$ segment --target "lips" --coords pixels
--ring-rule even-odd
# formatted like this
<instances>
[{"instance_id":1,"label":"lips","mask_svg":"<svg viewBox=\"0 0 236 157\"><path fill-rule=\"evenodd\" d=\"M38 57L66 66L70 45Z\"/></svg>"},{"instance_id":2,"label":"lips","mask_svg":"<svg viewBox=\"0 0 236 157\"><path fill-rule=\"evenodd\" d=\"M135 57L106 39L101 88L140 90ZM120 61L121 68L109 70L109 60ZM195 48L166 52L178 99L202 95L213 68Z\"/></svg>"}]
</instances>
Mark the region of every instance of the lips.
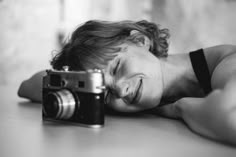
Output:
<instances>
[{"instance_id":1,"label":"lips","mask_svg":"<svg viewBox=\"0 0 236 157\"><path fill-rule=\"evenodd\" d=\"M134 91L134 96L131 102L129 103L133 104L137 104L139 101L141 97L143 86L143 81L144 80L140 79L138 86L136 89L135 93Z\"/></svg>"}]
</instances>

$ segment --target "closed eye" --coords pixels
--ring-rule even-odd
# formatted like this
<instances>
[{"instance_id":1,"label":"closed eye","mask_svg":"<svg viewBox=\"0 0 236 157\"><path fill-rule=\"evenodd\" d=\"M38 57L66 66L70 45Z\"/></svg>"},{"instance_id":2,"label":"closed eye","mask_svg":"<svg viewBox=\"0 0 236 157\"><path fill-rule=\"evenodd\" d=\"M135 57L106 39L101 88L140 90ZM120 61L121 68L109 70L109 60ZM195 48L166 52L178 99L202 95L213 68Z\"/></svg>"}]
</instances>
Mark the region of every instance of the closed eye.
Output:
<instances>
[{"instance_id":1,"label":"closed eye","mask_svg":"<svg viewBox=\"0 0 236 157\"><path fill-rule=\"evenodd\" d=\"M115 75L116 74L120 64L120 60L118 60L116 65L113 71L113 75Z\"/></svg>"}]
</instances>

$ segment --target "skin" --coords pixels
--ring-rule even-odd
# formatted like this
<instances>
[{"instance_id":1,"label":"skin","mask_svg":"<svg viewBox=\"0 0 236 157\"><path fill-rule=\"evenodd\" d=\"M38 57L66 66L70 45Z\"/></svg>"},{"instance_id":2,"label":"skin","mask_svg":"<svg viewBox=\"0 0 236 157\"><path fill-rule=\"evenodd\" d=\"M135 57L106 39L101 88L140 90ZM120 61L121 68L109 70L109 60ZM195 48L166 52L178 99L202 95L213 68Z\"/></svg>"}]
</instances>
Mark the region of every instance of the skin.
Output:
<instances>
[{"instance_id":1,"label":"skin","mask_svg":"<svg viewBox=\"0 0 236 157\"><path fill-rule=\"evenodd\" d=\"M159 104L162 94L163 89L161 67L160 63L156 57L148 51L148 47L144 45L139 45L128 43L130 44L122 44L123 51L118 54L108 65L104 72L105 78L105 84L109 90L106 93L106 101L109 106L114 109L119 111L126 112L130 112L139 111L145 109L153 108ZM132 102L135 98L137 91L140 91L140 98L137 102ZM155 67L155 72L151 67Z\"/></svg>"},{"instance_id":2,"label":"skin","mask_svg":"<svg viewBox=\"0 0 236 157\"><path fill-rule=\"evenodd\" d=\"M183 81L182 84L183 88L179 88L179 91L183 93L183 97L172 103L159 108L158 113L166 117L177 119L182 119L187 125L191 130L203 136L220 141L236 145L236 99L235 101L236 93L235 94L236 86L236 47L232 45L221 45L219 46L211 47L203 50L205 55L211 76L211 83L213 90L210 94L204 97L196 98L198 96L197 93L192 92L188 93L191 97L184 97L184 94L188 86L190 87L192 81L195 82L197 78L193 76L191 70L187 71L183 77L188 77L192 78L191 81ZM173 88L177 86L173 81L168 82L172 88L177 90L178 92L178 88ZM193 91L199 89L199 86L192 86ZM175 95L175 91L171 93ZM187 59L185 62L189 62Z\"/></svg>"},{"instance_id":3,"label":"skin","mask_svg":"<svg viewBox=\"0 0 236 157\"><path fill-rule=\"evenodd\" d=\"M142 39L135 43L125 43L121 45L122 50L108 65L104 70L105 79L105 83L108 89L106 99L108 105L116 110L124 112L134 112L153 108L155 107L158 114L169 118L182 119L191 130L203 136L228 143L232 144L236 144L236 67L236 46L230 45L220 45L204 49L204 53L211 76L211 83L213 90L209 95L204 95L203 91L194 73L188 53L184 54L171 55L166 58L157 58L149 52L150 44L150 40L145 36L141 34L137 38ZM30 79L23 82L18 92L19 96L25 97L37 101L41 101L41 92L34 89L41 89L42 84L36 81L41 80L45 72L41 72L31 77ZM140 99L135 102L132 101L138 87L140 87L139 94ZM159 107L160 101L164 102L165 105ZM33 95L32 91L36 92Z\"/></svg>"}]
</instances>

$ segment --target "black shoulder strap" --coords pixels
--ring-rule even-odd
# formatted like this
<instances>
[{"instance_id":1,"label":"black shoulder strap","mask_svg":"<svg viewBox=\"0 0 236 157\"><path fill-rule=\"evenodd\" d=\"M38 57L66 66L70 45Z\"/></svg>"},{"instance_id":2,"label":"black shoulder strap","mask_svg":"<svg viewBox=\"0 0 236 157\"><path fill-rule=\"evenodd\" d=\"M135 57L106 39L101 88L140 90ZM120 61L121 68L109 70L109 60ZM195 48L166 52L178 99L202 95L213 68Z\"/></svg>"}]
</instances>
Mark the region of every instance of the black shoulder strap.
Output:
<instances>
[{"instance_id":1,"label":"black shoulder strap","mask_svg":"<svg viewBox=\"0 0 236 157\"><path fill-rule=\"evenodd\" d=\"M193 51L189 53L193 69L200 84L206 94L210 93L212 91L211 84L211 79L209 71L206 60L204 54L203 49L198 49L200 50Z\"/></svg>"}]
</instances>

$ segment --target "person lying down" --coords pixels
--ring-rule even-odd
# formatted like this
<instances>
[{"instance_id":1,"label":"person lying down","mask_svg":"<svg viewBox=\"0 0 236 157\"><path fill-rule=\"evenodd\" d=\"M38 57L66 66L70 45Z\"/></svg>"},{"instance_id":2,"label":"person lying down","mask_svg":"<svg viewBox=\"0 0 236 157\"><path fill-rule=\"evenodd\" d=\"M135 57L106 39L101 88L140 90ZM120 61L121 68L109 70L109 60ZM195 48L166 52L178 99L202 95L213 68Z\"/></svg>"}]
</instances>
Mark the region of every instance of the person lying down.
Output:
<instances>
[{"instance_id":1,"label":"person lying down","mask_svg":"<svg viewBox=\"0 0 236 157\"><path fill-rule=\"evenodd\" d=\"M165 117L183 120L188 127L194 132L203 136L226 143L236 144L236 45L219 45L207 48L203 48L187 53L174 52L173 55L168 55L168 42L169 34L168 29L162 29L154 23L146 21L121 21L117 22L99 21L87 21L75 30L70 39L56 56L54 56L51 62L52 68L60 71L64 65L69 66L71 70L76 71L99 68L104 74L105 84L107 89L105 93L105 102L107 107L120 112L137 112L152 109L156 110L158 114ZM42 77L46 74L44 70L35 74L27 80L23 81L18 90L18 95L33 101L42 102L42 96L41 92L42 86Z\"/></svg>"}]
</instances>

